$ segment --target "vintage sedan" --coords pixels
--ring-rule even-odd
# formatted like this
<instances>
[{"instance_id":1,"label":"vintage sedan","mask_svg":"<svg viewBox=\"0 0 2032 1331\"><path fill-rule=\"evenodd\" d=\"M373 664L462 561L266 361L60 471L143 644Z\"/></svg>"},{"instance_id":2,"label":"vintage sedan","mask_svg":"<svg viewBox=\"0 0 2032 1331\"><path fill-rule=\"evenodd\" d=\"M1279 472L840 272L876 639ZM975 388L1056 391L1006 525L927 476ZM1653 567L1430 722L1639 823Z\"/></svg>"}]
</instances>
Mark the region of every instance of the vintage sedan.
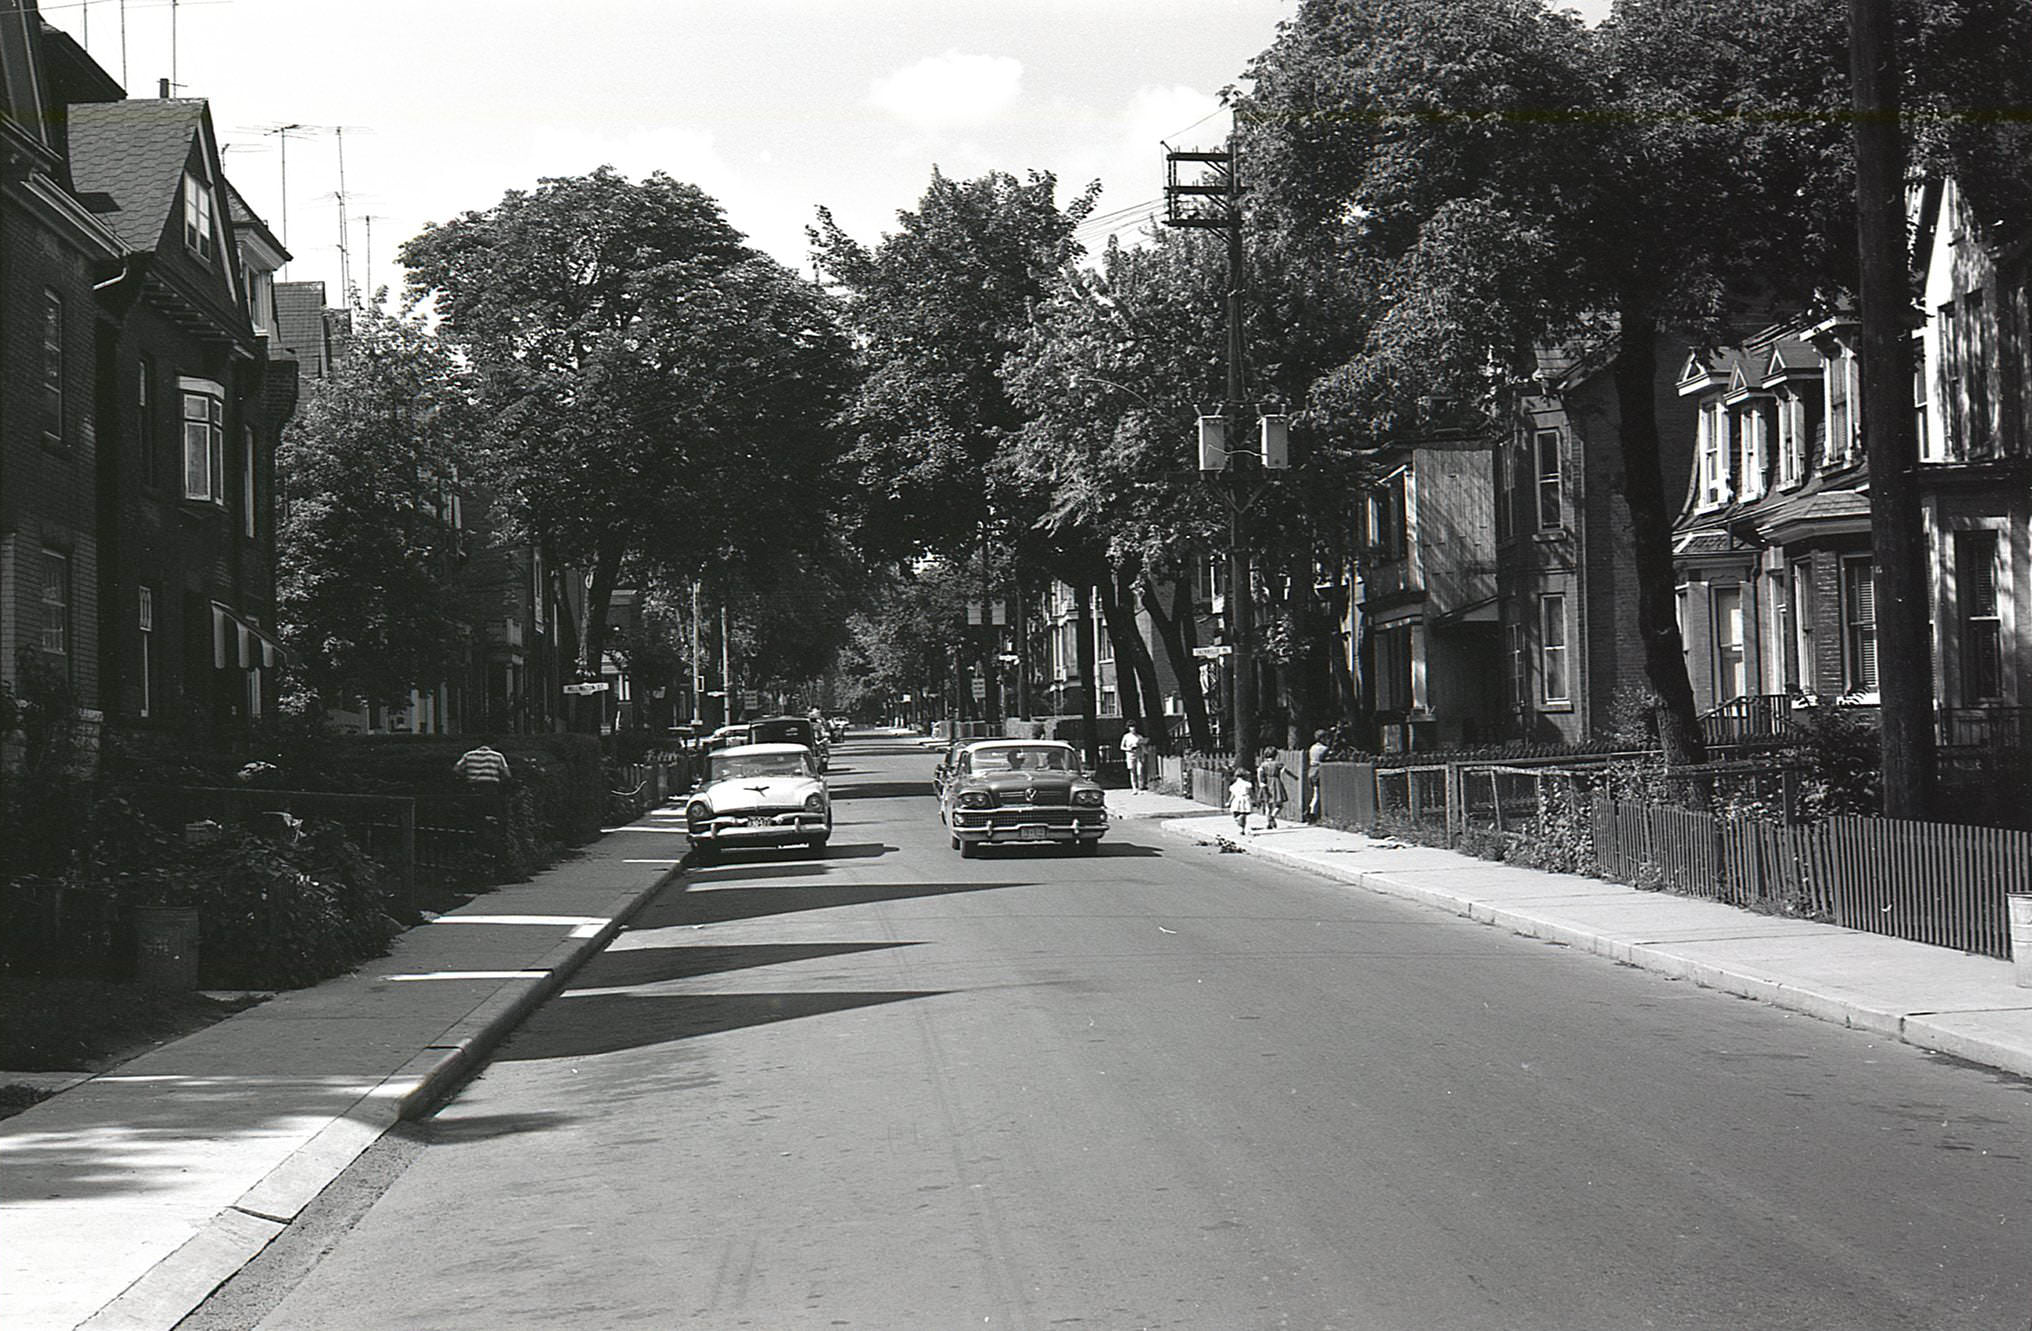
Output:
<instances>
[{"instance_id":1,"label":"vintage sedan","mask_svg":"<svg viewBox=\"0 0 2032 1331\"><path fill-rule=\"evenodd\" d=\"M686 826L695 861L709 861L723 849L796 845L822 846L828 841L833 826L829 792L810 748L793 744L751 744L726 748L708 754L705 777L685 805Z\"/></svg>"},{"instance_id":2,"label":"vintage sedan","mask_svg":"<svg viewBox=\"0 0 2032 1331\"><path fill-rule=\"evenodd\" d=\"M1045 843L1066 844L1083 854L1096 854L1109 822L1102 788L1085 773L1076 750L1068 743L1039 740L985 740L964 744L950 759L941 796L941 812L948 826L951 844L963 858L972 858L982 846Z\"/></svg>"}]
</instances>

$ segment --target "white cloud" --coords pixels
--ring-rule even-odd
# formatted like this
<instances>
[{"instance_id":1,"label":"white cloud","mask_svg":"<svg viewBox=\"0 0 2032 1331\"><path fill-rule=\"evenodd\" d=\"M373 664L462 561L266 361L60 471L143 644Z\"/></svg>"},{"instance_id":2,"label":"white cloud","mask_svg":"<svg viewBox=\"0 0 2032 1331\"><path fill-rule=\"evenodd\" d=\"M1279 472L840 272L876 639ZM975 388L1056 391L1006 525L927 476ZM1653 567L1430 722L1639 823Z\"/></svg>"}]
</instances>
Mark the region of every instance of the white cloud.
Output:
<instances>
[{"instance_id":1,"label":"white cloud","mask_svg":"<svg viewBox=\"0 0 2032 1331\"><path fill-rule=\"evenodd\" d=\"M925 60L870 83L869 102L901 120L924 131L983 124L1010 108L1022 94L1023 65L1014 58L974 55L953 51Z\"/></svg>"}]
</instances>

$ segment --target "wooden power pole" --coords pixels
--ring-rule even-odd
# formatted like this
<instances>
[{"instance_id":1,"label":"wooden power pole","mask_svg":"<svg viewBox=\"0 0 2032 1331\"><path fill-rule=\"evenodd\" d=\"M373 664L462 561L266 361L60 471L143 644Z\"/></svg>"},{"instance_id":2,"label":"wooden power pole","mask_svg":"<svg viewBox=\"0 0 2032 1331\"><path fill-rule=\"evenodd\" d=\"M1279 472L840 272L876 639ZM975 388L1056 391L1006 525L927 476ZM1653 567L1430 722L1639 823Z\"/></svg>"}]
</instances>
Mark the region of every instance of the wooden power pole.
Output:
<instances>
[{"instance_id":1,"label":"wooden power pole","mask_svg":"<svg viewBox=\"0 0 2032 1331\"><path fill-rule=\"evenodd\" d=\"M1848 0L1858 204L1861 419L1868 467L1874 571L1880 730L1882 812L1888 817L1917 819L1926 817L1936 772L1926 548L1920 507L1912 352L1913 302L1906 244L1904 158L1899 118L1899 64L1890 0Z\"/></svg>"}]
</instances>

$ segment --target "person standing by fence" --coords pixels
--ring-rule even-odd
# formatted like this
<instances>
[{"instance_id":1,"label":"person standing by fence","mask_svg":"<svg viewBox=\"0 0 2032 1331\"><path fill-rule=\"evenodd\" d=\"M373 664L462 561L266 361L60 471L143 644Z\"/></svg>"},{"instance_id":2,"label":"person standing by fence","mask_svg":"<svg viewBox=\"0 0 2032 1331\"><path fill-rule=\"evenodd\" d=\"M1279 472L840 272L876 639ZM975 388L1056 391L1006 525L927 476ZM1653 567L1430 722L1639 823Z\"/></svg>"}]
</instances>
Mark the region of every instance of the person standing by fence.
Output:
<instances>
[{"instance_id":1,"label":"person standing by fence","mask_svg":"<svg viewBox=\"0 0 2032 1331\"><path fill-rule=\"evenodd\" d=\"M1304 821L1314 823L1321 821L1323 814L1323 800L1320 783L1320 770L1328 754L1328 732L1323 729L1315 730L1313 742L1306 751L1303 777L1304 787Z\"/></svg>"}]
</instances>

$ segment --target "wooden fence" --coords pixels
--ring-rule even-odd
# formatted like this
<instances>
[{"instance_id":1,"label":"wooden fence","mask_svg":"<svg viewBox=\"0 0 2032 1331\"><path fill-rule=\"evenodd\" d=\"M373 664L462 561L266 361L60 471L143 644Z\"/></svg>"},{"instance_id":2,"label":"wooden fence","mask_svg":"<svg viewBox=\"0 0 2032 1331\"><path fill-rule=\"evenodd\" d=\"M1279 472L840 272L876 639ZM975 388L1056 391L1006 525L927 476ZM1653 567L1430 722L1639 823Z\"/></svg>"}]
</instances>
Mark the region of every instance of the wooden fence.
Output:
<instances>
[{"instance_id":1,"label":"wooden fence","mask_svg":"<svg viewBox=\"0 0 2032 1331\"><path fill-rule=\"evenodd\" d=\"M1606 877L1750 908L1784 911L1868 932L2002 958L2010 955L2005 899L2010 892L2032 892L2032 834L2012 830L1850 816L1791 826L1654 805L1597 798L1591 811L1595 859Z\"/></svg>"},{"instance_id":2,"label":"wooden fence","mask_svg":"<svg viewBox=\"0 0 2032 1331\"><path fill-rule=\"evenodd\" d=\"M2009 956L2006 894L2032 891L2032 833L2015 829L1842 816L1792 824L1611 797L1599 790L1600 769L1462 763L1389 765L1331 762L1315 769L1326 824L1368 832L1401 830L1450 846L1472 829L1530 837L1548 818L1570 813L1596 871L1606 878L1753 909L1794 914L1855 929L1997 957ZM1724 780L1741 764L1717 764L1712 771ZM1215 804L1214 791L1194 795Z\"/></svg>"}]
</instances>

